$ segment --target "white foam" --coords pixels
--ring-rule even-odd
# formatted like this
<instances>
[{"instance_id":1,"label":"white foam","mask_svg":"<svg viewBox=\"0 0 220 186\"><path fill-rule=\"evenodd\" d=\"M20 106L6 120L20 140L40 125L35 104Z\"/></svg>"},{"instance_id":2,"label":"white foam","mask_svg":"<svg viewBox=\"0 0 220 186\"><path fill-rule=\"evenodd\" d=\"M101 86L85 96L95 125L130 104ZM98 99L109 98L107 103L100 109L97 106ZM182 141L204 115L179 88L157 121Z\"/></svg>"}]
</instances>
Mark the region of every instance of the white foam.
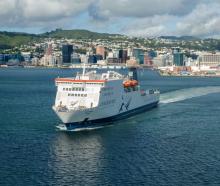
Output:
<instances>
[{"instance_id":1,"label":"white foam","mask_svg":"<svg viewBox=\"0 0 220 186\"><path fill-rule=\"evenodd\" d=\"M181 101L188 99L189 99L206 95L214 93L219 93L220 91L220 87L218 86L210 86L208 87L200 87L184 89L179 90L166 93L162 94L161 93L160 103L164 104L176 102Z\"/></svg>"},{"instance_id":2,"label":"white foam","mask_svg":"<svg viewBox=\"0 0 220 186\"><path fill-rule=\"evenodd\" d=\"M65 128L63 124L61 124L55 127L61 131L73 132L88 131L100 129L106 127L110 127L111 125L96 126L92 127L94 126L89 127L85 127L77 128L70 130L69 131L66 127Z\"/></svg>"}]
</instances>

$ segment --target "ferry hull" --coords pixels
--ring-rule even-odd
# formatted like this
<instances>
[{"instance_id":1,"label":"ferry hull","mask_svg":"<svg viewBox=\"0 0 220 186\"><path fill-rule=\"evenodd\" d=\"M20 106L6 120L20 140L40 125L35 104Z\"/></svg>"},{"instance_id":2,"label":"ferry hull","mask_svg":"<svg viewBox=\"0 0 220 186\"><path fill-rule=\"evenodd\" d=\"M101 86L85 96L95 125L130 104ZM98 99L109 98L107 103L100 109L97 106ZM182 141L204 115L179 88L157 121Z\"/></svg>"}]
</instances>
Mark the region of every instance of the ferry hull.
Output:
<instances>
[{"instance_id":1,"label":"ferry hull","mask_svg":"<svg viewBox=\"0 0 220 186\"><path fill-rule=\"evenodd\" d=\"M142 113L149 110L154 108L158 106L158 101L152 103L133 109L128 111L112 116L109 117L92 120L84 121L79 122L65 123L63 129L65 128L65 130L69 131L78 129L79 128L88 128L92 126L92 127L99 126L108 125L112 122L128 118L137 114Z\"/></svg>"}]
</instances>

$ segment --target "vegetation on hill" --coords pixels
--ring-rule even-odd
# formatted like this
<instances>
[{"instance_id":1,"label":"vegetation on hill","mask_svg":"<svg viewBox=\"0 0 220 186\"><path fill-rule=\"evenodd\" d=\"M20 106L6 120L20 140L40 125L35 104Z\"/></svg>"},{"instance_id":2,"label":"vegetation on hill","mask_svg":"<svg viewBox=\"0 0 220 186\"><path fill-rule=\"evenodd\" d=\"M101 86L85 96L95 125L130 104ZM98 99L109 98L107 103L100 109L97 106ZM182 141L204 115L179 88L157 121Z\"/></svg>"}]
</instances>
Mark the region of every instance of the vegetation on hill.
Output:
<instances>
[{"instance_id":1,"label":"vegetation on hill","mask_svg":"<svg viewBox=\"0 0 220 186\"><path fill-rule=\"evenodd\" d=\"M101 33L93 32L86 30L74 29L76 30L69 30L55 29L57 30L53 31L42 34L43 37L59 38L76 39L107 39L116 36L121 36L116 34Z\"/></svg>"},{"instance_id":2,"label":"vegetation on hill","mask_svg":"<svg viewBox=\"0 0 220 186\"><path fill-rule=\"evenodd\" d=\"M116 42L120 44L126 44L125 40L126 41L134 43L134 47L138 47L143 46L156 49L163 47L169 47L167 48L174 47L179 46L179 47L197 50L207 50L211 51L220 50L220 40L214 39L205 39L203 40L195 37L189 36L175 37L177 36L161 36L160 39L167 39L173 42L166 42L151 38L152 39L134 38L129 38L122 35L116 34L101 33L93 32L86 30L74 29L76 30L67 30L57 29L53 31L40 34L32 34L12 32L0 32L0 51L7 49L11 49L15 47L18 47L22 45L29 44L33 43L34 41L38 41L42 40L46 38L53 38L60 39L64 38L69 39L87 39L85 40L92 39L90 40L104 39Z\"/></svg>"},{"instance_id":3,"label":"vegetation on hill","mask_svg":"<svg viewBox=\"0 0 220 186\"><path fill-rule=\"evenodd\" d=\"M26 44L46 38L55 38L59 39L63 38L72 39L109 39L115 37L120 37L120 35L114 34L101 33L93 32L86 30L67 30L57 29L54 31L48 32L41 34L29 34L25 33L9 32L0 32L0 49L9 49L18 46Z\"/></svg>"},{"instance_id":4,"label":"vegetation on hill","mask_svg":"<svg viewBox=\"0 0 220 186\"><path fill-rule=\"evenodd\" d=\"M38 35L22 33L12 32L0 32L0 49L7 49L12 48L16 46L21 46L19 45L27 44L34 41L39 39L40 37Z\"/></svg>"}]
</instances>

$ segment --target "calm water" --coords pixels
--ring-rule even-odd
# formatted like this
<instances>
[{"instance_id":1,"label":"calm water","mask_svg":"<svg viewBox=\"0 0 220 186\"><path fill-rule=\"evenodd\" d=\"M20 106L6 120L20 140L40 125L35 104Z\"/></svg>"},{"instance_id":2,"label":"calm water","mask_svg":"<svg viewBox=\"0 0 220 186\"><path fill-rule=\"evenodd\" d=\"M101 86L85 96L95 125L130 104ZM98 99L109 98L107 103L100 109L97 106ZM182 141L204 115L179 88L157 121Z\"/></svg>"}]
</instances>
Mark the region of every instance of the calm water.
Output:
<instances>
[{"instance_id":1,"label":"calm water","mask_svg":"<svg viewBox=\"0 0 220 186\"><path fill-rule=\"evenodd\" d=\"M67 133L57 131L55 126L61 123L51 109L55 96L56 89L54 85L54 77L70 76L74 71L57 69L21 69L11 68L9 69L0 69L0 185L156 185L220 185L220 78L189 78L161 77L154 72L148 71L140 72L142 84L145 88L149 87L160 88L162 93L161 102L158 108L123 121L116 122L113 126L105 127L101 129L88 131Z\"/></svg>"}]
</instances>

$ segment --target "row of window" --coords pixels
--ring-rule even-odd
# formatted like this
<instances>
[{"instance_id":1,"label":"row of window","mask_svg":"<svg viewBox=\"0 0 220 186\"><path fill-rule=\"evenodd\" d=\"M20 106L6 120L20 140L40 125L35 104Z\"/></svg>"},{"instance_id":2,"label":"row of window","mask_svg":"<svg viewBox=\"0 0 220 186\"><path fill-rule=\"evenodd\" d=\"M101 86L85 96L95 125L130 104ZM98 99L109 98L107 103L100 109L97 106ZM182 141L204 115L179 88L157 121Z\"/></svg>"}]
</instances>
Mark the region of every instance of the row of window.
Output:
<instances>
[{"instance_id":1,"label":"row of window","mask_svg":"<svg viewBox=\"0 0 220 186\"><path fill-rule=\"evenodd\" d=\"M65 84L78 85L86 84L87 85L98 85L101 86L99 85L104 86L104 83L89 83L87 82L83 83L79 83L67 82L57 82L57 84Z\"/></svg>"},{"instance_id":2,"label":"row of window","mask_svg":"<svg viewBox=\"0 0 220 186\"><path fill-rule=\"evenodd\" d=\"M87 94L68 94L68 96L81 97L87 97Z\"/></svg>"},{"instance_id":3,"label":"row of window","mask_svg":"<svg viewBox=\"0 0 220 186\"><path fill-rule=\"evenodd\" d=\"M85 88L75 87L71 88L63 88L63 91L85 91Z\"/></svg>"}]
</instances>

